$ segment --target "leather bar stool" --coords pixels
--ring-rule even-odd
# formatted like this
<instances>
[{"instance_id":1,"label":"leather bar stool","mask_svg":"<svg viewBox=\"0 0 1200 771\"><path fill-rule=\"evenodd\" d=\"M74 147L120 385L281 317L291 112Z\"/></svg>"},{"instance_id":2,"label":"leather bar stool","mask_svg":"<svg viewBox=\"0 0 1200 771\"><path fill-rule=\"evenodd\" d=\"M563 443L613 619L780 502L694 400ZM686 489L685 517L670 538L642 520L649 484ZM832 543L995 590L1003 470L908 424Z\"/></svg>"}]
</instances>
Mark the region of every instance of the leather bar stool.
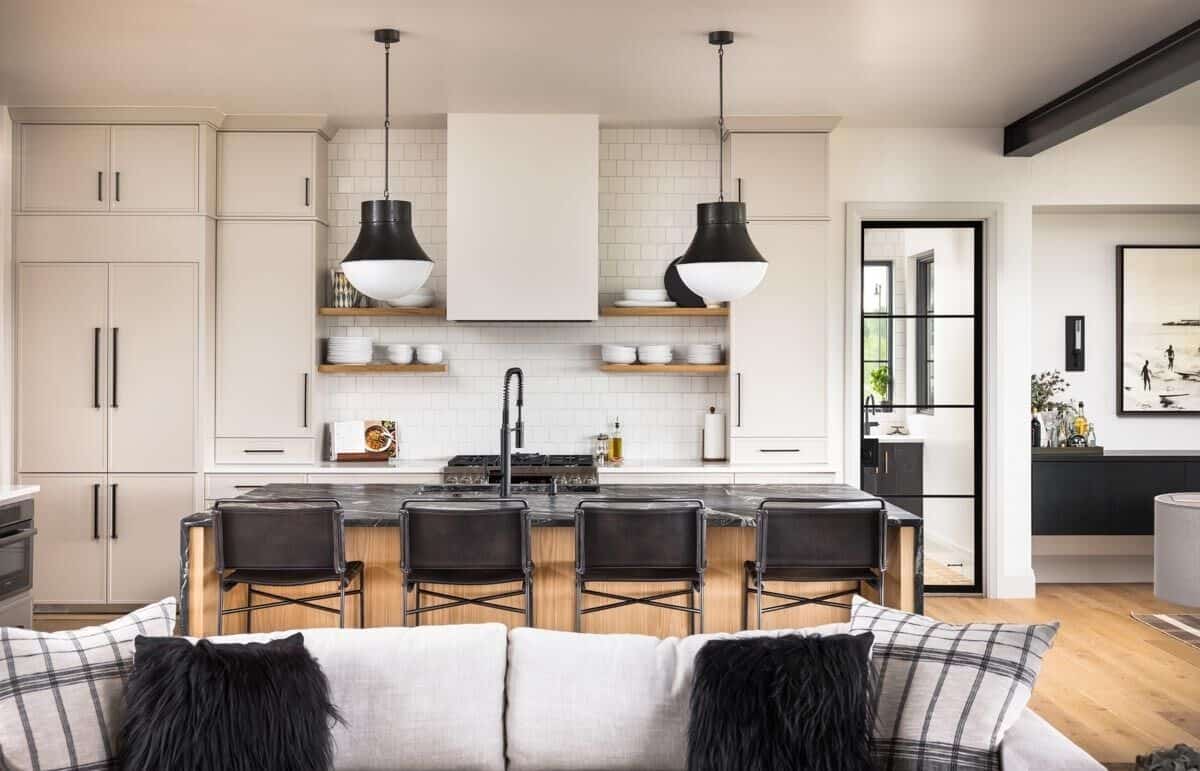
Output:
<instances>
[{"instance_id":1,"label":"leather bar stool","mask_svg":"<svg viewBox=\"0 0 1200 771\"><path fill-rule=\"evenodd\" d=\"M403 501L400 517L403 534L402 595L402 616L406 625L409 617L419 626L423 614L468 605L524 614L527 627L535 624L532 588L533 564L531 559L528 503L519 499L422 499ZM427 588L427 584L469 586L510 584L522 583L522 589L498 592L479 597L467 597ZM524 597L520 607L497 602L515 596ZM442 601L432 605L423 605L425 596ZM409 591L415 592L415 608L409 608Z\"/></svg>"},{"instance_id":2,"label":"leather bar stool","mask_svg":"<svg viewBox=\"0 0 1200 771\"><path fill-rule=\"evenodd\" d=\"M754 561L746 561L742 613L743 625L748 628L748 597L755 595L757 628L762 629L762 615L811 604L849 609L850 604L836 599L858 592L863 582L877 587L879 604L884 603L884 573L886 569L886 539L888 522L885 501L874 497L850 499L809 498L769 498L764 500L756 513L756 552ZM813 597L766 590L763 584L767 582L859 582L858 587ZM782 601L763 608L764 596Z\"/></svg>"},{"instance_id":3,"label":"leather bar stool","mask_svg":"<svg viewBox=\"0 0 1200 771\"><path fill-rule=\"evenodd\" d=\"M581 501L576 510L576 572L575 631L581 631L583 615L639 604L688 614L689 633L696 633L697 618L703 632L703 593L706 550L704 503L698 500L650 499L599 499ZM632 596L590 589L589 584L597 582L681 582L684 588L640 596ZM584 596L598 597L612 601L597 607L583 608ZM687 606L680 606L663 600L687 595Z\"/></svg>"},{"instance_id":4,"label":"leather bar stool","mask_svg":"<svg viewBox=\"0 0 1200 771\"><path fill-rule=\"evenodd\" d=\"M339 627L344 627L346 598L358 596L359 628L365 624L365 575L362 561L345 561L344 514L338 501L330 499L291 499L262 502L235 499L217 501L212 510L215 535L216 566L221 582L218 598L217 635L223 632L223 619L226 615L246 613L247 630L252 630L253 612L292 604L337 615ZM336 583L338 591L302 597L288 597L262 588L309 586L324 583ZM243 583L247 586L248 599L245 607L224 608L224 594ZM338 599L337 608L323 603ZM267 598L270 602L256 603L256 598ZM358 589L350 589L357 579Z\"/></svg>"}]
</instances>

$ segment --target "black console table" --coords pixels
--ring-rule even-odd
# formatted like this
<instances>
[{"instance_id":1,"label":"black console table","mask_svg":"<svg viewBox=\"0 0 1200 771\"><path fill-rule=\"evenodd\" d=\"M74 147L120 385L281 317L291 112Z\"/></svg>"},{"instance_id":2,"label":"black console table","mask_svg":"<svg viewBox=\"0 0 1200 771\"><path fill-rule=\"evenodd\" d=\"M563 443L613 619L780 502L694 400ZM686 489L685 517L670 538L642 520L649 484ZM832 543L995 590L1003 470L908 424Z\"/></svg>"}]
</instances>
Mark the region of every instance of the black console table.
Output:
<instances>
[{"instance_id":1,"label":"black console table","mask_svg":"<svg viewBox=\"0 0 1200 771\"><path fill-rule=\"evenodd\" d=\"M1200 450L1194 451L1116 451L1101 455L1088 455L1042 451L1034 453L1032 473L1032 534L1037 535L1151 535L1154 529L1154 497L1160 493L1200 491Z\"/></svg>"}]
</instances>

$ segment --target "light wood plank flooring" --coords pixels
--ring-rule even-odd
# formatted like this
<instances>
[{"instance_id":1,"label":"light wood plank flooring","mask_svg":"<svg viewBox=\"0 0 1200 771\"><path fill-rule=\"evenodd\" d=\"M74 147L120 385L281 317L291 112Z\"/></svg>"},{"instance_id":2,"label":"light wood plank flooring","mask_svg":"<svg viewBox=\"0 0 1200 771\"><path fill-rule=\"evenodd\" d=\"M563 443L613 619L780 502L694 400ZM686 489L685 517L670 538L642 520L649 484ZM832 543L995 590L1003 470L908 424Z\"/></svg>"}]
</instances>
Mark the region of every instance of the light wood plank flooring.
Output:
<instances>
[{"instance_id":1,"label":"light wood plank flooring","mask_svg":"<svg viewBox=\"0 0 1200 771\"><path fill-rule=\"evenodd\" d=\"M990 621L1028 622L1058 620L1063 623L1037 683L1030 707L1109 768L1124 768L1152 748L1183 743L1200 748L1200 651L1131 619L1130 611L1183 612L1183 608L1156 600L1149 584L1040 584L1036 600L1008 600L963 598L926 598L926 613L947 622Z\"/></svg>"}]
</instances>

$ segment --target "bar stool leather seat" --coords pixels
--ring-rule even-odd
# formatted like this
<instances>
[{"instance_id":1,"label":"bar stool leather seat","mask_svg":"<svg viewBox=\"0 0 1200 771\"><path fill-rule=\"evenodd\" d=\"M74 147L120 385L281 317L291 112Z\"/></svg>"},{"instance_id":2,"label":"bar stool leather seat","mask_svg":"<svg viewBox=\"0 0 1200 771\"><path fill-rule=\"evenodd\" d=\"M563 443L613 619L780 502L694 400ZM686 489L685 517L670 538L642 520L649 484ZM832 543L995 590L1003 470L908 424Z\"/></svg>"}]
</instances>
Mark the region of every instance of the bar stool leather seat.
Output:
<instances>
[{"instance_id":1,"label":"bar stool leather seat","mask_svg":"<svg viewBox=\"0 0 1200 771\"><path fill-rule=\"evenodd\" d=\"M340 579L343 586L349 586L363 571L364 563L360 561L347 561L344 574L339 575L336 571L314 570L279 570L257 569L240 569L230 572L223 580L223 587L227 590L240 583L270 586L297 586L327 582L336 582Z\"/></svg>"}]
</instances>

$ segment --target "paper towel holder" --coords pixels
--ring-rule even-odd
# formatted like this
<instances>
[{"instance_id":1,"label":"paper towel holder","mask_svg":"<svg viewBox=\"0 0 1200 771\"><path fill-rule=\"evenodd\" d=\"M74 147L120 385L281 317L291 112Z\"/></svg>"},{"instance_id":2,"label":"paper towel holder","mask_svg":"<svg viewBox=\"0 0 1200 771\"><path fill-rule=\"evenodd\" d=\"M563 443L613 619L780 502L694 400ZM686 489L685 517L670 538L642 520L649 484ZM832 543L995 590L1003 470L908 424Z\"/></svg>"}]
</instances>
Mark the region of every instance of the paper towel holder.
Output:
<instances>
[{"instance_id":1,"label":"paper towel holder","mask_svg":"<svg viewBox=\"0 0 1200 771\"><path fill-rule=\"evenodd\" d=\"M705 426L702 430L702 447L701 458L702 462L723 462L727 460L727 454L725 451L727 444L725 440L724 430L722 427L720 438L721 457L708 457L707 452L709 444L707 435L709 419L708 421L708 415L716 415L716 406L710 406L706 415Z\"/></svg>"}]
</instances>

